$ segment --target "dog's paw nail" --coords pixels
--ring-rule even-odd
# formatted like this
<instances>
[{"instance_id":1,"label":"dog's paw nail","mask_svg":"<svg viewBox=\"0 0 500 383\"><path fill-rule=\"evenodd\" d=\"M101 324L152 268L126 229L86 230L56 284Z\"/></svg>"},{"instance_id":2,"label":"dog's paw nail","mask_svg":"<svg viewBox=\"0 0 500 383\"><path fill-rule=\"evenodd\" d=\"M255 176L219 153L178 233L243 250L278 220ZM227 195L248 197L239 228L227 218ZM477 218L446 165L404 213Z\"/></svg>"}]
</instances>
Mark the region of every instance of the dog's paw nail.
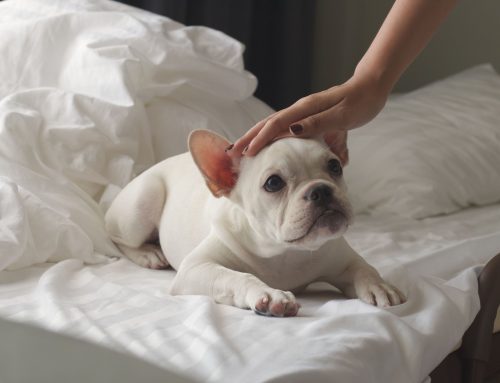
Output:
<instances>
[{"instance_id":1,"label":"dog's paw nail","mask_svg":"<svg viewBox=\"0 0 500 383\"><path fill-rule=\"evenodd\" d=\"M301 306L298 302L291 302L287 308L286 316L296 316Z\"/></svg>"},{"instance_id":2,"label":"dog's paw nail","mask_svg":"<svg viewBox=\"0 0 500 383\"><path fill-rule=\"evenodd\" d=\"M254 311L255 311L259 314L264 315L268 315L269 307L268 308L269 298L266 296L264 296L257 301Z\"/></svg>"}]
</instances>

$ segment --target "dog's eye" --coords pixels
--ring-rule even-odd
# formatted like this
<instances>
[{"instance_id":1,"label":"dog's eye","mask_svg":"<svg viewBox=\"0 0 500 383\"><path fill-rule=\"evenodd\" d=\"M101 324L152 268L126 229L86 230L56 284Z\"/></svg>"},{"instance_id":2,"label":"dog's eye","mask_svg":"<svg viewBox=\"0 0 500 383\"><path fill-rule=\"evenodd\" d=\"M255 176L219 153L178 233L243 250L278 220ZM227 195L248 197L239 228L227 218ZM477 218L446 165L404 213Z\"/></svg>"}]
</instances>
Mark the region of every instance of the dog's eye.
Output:
<instances>
[{"instance_id":1,"label":"dog's eye","mask_svg":"<svg viewBox=\"0 0 500 383\"><path fill-rule=\"evenodd\" d=\"M341 176L343 172L342 169L342 167L340 163L337 159L330 159L328 162L328 168L329 172L333 174L335 176Z\"/></svg>"},{"instance_id":2,"label":"dog's eye","mask_svg":"<svg viewBox=\"0 0 500 383\"><path fill-rule=\"evenodd\" d=\"M276 192L282 189L285 185L285 183L282 178L277 175L271 175L265 182L264 186L263 186L266 191L269 192Z\"/></svg>"}]
</instances>

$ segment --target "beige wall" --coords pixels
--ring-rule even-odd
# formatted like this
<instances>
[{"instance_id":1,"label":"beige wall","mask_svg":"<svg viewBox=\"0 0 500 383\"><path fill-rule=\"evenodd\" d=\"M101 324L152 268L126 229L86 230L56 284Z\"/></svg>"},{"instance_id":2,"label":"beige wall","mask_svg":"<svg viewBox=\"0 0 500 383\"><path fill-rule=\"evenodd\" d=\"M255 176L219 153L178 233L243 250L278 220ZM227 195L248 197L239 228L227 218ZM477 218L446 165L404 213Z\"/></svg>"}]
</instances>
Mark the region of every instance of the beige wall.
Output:
<instances>
[{"instance_id":1,"label":"beige wall","mask_svg":"<svg viewBox=\"0 0 500 383\"><path fill-rule=\"evenodd\" d=\"M394 91L407 91L479 63L491 62L500 73L500 0L460 0L457 6L426 48L405 73L396 87ZM312 89L317 91L346 80L350 75L372 40L392 5L394 0L317 0L317 20L315 26L315 38Z\"/></svg>"}]
</instances>

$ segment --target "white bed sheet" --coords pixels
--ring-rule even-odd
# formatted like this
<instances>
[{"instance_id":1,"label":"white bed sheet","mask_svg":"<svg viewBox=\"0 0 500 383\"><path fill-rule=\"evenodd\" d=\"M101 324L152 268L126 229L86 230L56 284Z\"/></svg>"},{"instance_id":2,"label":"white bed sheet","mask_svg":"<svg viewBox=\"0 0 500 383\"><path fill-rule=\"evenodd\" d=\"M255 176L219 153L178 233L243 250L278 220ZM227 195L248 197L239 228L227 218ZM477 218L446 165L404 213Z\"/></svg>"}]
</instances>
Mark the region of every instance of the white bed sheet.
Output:
<instances>
[{"instance_id":1,"label":"white bed sheet","mask_svg":"<svg viewBox=\"0 0 500 383\"><path fill-rule=\"evenodd\" d=\"M103 229L103 212L119 188L157 159L179 150L189 128L208 127L235 138L270 110L251 97L257 81L243 69L242 45L219 32L197 27L188 28L165 18L105 0L9 0L0 2L0 271L0 315L14 320L25 321L125 351L163 367L172 368L200 380L218 382L264 382L343 381L420 382L458 342L479 308L476 276L481 266L500 248L500 205L468 210L452 216L416 221L390 217L360 217L348 235L351 244L389 279L408 294L408 303L384 310L344 298L327 287L300 297L303 306L297 318L268 318L231 307L214 304L208 297L168 296L168 286L174 272L144 270L123 259L112 262L106 256L120 256Z\"/></svg>"},{"instance_id":2,"label":"white bed sheet","mask_svg":"<svg viewBox=\"0 0 500 383\"><path fill-rule=\"evenodd\" d=\"M477 271L469 267L486 262L500 247L500 205L467 210L453 215L418 221L389 217L383 219L360 215L348 236L350 243L388 278L404 289L409 297L408 303L386 310L375 308L355 300L346 300L330 289L319 286L298 297L303 306L298 317L281 319L258 316L248 311L213 303L210 298L199 296L168 296L168 286L174 275L174 271L154 271L141 268L124 259L102 265L84 265L81 260L68 260L0 273L0 316L14 320L33 323L54 330L90 340L137 356L163 367L178 371L201 381L226 382L329 382L333 377L343 382L377 381L392 382L420 382L458 342L478 309L475 281ZM454 264L455 270L448 268L445 264ZM469 270L461 273L453 279L458 270ZM415 279L416 274L426 275Z\"/></svg>"}]
</instances>

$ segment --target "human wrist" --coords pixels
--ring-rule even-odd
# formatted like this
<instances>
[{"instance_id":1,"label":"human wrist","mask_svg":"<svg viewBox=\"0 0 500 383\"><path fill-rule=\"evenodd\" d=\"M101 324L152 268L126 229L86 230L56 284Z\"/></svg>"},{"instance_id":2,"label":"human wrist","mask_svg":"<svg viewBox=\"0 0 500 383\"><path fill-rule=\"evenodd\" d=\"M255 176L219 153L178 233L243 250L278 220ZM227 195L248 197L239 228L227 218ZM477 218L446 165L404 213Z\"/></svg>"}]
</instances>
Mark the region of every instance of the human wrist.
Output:
<instances>
[{"instance_id":1,"label":"human wrist","mask_svg":"<svg viewBox=\"0 0 500 383\"><path fill-rule=\"evenodd\" d=\"M361 60L356 67L354 73L352 77L353 80L371 84L371 86L375 88L378 93L388 96L391 92L396 83L400 76L396 76L383 65L379 65L369 64L362 60Z\"/></svg>"}]
</instances>

